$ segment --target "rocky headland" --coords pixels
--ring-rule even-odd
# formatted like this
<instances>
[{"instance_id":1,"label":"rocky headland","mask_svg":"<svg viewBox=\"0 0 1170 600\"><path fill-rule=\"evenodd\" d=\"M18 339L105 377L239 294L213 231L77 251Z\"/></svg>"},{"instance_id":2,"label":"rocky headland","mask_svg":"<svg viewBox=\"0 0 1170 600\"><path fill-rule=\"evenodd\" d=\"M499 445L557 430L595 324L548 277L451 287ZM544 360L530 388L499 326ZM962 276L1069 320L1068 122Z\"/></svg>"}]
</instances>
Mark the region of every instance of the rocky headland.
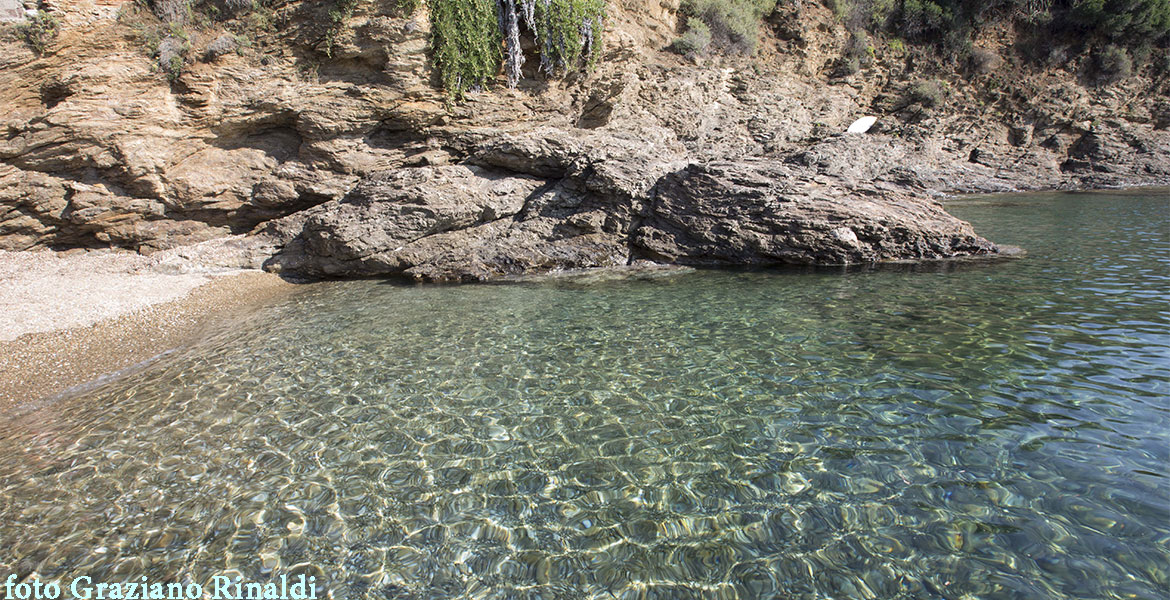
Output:
<instances>
[{"instance_id":1,"label":"rocky headland","mask_svg":"<svg viewBox=\"0 0 1170 600\"><path fill-rule=\"evenodd\" d=\"M806 2L782 3L767 16L754 53L683 55L666 51L682 26L678 0L609 2L603 42L593 67L551 78L537 71L534 47L513 89L501 81L454 99L438 84L428 48L431 24L425 5L405 10L401 2L354 2L336 19L330 2L215 3L217 20L172 14L169 33L159 28L162 3L40 2L38 9L56 17L54 37L38 50L9 25L0 43L0 249L120 248L146 254L167 250L208 268L262 268L298 279L392 276L424 281L474 281L527 273L651 263L705 266L849 264L996 254L1000 249L941 208L940 194L1170 184L1170 107L1165 76L1143 71L1106 86L1090 84L1077 62L1042 69L1017 58L1020 33L1007 26L983 31L973 42L987 59L974 66L929 61L929 52L874 40L864 65L843 75L839 58L853 39L830 8ZM863 114L880 118L868 134L842 133Z\"/></svg>"}]
</instances>

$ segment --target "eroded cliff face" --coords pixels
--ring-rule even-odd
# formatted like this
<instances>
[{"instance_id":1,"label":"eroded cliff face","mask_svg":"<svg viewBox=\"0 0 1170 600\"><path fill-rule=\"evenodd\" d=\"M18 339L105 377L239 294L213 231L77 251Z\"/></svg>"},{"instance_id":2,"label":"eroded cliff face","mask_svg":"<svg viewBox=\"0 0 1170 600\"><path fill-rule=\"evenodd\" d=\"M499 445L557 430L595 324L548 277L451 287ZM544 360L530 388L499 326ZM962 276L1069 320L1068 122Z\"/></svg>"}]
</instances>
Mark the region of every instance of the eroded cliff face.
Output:
<instances>
[{"instance_id":1,"label":"eroded cliff face","mask_svg":"<svg viewBox=\"0 0 1170 600\"><path fill-rule=\"evenodd\" d=\"M349 47L315 77L307 77L298 57L281 49L266 53L228 54L188 65L171 85L129 27L109 19L65 26L51 54L37 58L17 41L9 40L0 52L0 102L11 108L2 116L5 133L0 144L0 201L8 212L0 217L0 244L10 249L47 244L69 246L115 245L148 251L246 231L263 222L343 195L364 173L403 165L405 155L427 149L426 128L446 115L441 97L426 85L425 52L426 34L416 21L371 15L354 31L365 45ZM290 23L314 17L308 8L290 7Z\"/></svg>"},{"instance_id":2,"label":"eroded cliff face","mask_svg":"<svg viewBox=\"0 0 1170 600\"><path fill-rule=\"evenodd\" d=\"M132 19L95 19L73 4L59 3L62 31L45 56L34 55L8 28L0 47L0 249L116 246L146 252L247 234L256 242L237 260L310 276L404 274L423 279L480 279L513 272L621 264L640 259L697 264L842 263L994 252L996 248L944 213L927 193L1170 183L1170 118L1165 83L1135 77L1109 89L1087 88L1063 71L1035 72L1006 63L987 73L956 77L882 46L872 66L846 79L831 78L832 64L847 39L827 10L813 5L773 14L757 56L706 57L695 62L664 51L678 27L675 0L611 2L604 49L595 70L549 81L529 67L516 90L497 86L454 105L435 86L427 57L428 21L425 14L402 15L393 1L363 2L323 53L327 3L285 2L267 17L272 24L237 52L208 52L222 26L193 30L189 63L172 82L143 48ZM943 105L931 108L903 99L912 85L930 77L950 81ZM881 116L877 129L867 136L840 136L851 121L865 113ZM977 42L1006 52L1011 32ZM721 213L718 206L738 204L743 210Z\"/></svg>"}]
</instances>

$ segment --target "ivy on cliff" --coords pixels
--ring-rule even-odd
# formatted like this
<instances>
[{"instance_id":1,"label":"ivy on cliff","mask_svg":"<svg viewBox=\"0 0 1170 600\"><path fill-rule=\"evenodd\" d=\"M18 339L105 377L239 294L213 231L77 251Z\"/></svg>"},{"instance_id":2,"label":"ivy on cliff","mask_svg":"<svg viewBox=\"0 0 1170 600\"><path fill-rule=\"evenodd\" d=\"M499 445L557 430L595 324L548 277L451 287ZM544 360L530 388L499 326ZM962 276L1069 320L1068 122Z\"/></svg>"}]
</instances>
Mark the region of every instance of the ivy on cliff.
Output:
<instances>
[{"instance_id":1,"label":"ivy on cliff","mask_svg":"<svg viewBox=\"0 0 1170 600\"><path fill-rule=\"evenodd\" d=\"M542 72L550 76L590 64L598 55L605 13L605 0L424 0L430 12L432 59L443 87L453 98L460 99L469 91L483 86L503 69L510 87L518 85L526 58L521 47L522 36L530 36L536 43ZM401 0L400 5L407 10L417 9L423 0Z\"/></svg>"},{"instance_id":2,"label":"ivy on cliff","mask_svg":"<svg viewBox=\"0 0 1170 600\"><path fill-rule=\"evenodd\" d=\"M428 0L432 28L432 59L444 88L454 96L461 97L466 90L480 86L497 73L501 59L501 33L499 29L496 8L496 0Z\"/></svg>"}]
</instances>

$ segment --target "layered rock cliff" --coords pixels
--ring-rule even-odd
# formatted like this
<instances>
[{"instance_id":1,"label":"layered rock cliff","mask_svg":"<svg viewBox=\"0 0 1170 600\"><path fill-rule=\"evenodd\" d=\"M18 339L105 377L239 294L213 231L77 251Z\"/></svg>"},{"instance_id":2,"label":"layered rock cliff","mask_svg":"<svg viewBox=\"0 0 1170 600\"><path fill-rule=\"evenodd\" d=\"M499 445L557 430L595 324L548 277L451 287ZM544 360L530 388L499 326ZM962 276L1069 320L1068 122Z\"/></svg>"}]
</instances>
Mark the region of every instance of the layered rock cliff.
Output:
<instances>
[{"instance_id":1,"label":"layered rock cliff","mask_svg":"<svg viewBox=\"0 0 1170 600\"><path fill-rule=\"evenodd\" d=\"M548 79L529 61L515 90L496 84L454 103L439 89L428 56L429 22L423 9L406 15L397 1L361 1L340 28L330 25L329 3L275 2L261 13L188 26L180 69L159 60L167 45L143 34L151 17L128 3L118 19L101 18L84 0L50 6L62 26L44 55L38 55L8 26L0 38L0 249L115 246L146 252L237 236L238 261L304 276L403 275L423 279L482 279L516 272L625 264L639 260L693 264L849 263L993 253L996 247L941 210L932 193L1169 184L1170 118L1166 82L1137 75L1108 88L1087 87L1067 70L1037 70L1010 60L1011 31L1000 31L976 42L1010 57L993 69L963 74L889 45L874 49L872 66L843 78L832 67L849 38L828 9L808 3L772 14L757 54L687 58L664 51L679 27L675 0L610 2L603 47L595 68ZM873 133L862 136L840 134L864 113L881 117ZM913 93L924 81L941 86L941 97L925 102Z\"/></svg>"}]
</instances>

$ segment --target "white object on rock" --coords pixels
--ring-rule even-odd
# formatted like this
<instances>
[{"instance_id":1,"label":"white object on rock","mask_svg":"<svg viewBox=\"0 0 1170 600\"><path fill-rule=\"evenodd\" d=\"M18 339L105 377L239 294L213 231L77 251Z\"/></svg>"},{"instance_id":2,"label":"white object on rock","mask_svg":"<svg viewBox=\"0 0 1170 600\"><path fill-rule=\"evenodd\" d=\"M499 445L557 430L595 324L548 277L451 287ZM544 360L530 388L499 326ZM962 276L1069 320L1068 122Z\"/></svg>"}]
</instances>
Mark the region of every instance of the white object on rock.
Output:
<instances>
[{"instance_id":1,"label":"white object on rock","mask_svg":"<svg viewBox=\"0 0 1170 600\"><path fill-rule=\"evenodd\" d=\"M860 118L856 121L848 128L847 133L855 133L862 134L868 132L871 127L876 123L878 117L870 116Z\"/></svg>"}]
</instances>

